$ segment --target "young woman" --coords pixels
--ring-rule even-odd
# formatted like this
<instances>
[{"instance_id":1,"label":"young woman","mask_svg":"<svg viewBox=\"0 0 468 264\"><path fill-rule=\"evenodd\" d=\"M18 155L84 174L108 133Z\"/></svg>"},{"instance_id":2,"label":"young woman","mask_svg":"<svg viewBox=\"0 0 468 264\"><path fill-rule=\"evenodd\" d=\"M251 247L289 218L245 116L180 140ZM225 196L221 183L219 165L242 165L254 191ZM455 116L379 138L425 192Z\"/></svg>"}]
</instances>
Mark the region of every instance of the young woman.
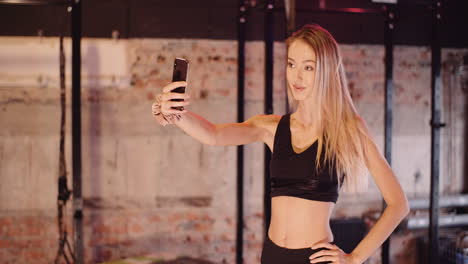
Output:
<instances>
[{"instance_id":1,"label":"young woman","mask_svg":"<svg viewBox=\"0 0 468 264\"><path fill-rule=\"evenodd\" d=\"M214 124L186 109L182 111L170 109L174 106L185 106L189 104L189 95L169 92L178 86L185 86L186 82L173 82L164 87L153 106L153 113L162 125L169 123L175 124L189 135L203 143L211 145L238 145L261 141L268 145L272 152L271 164L271 221L261 254L261 264L292 264L319 263L354 264L363 263L383 243L409 211L407 199L397 178L377 147L364 120L358 115L349 92L338 44L327 30L315 25L306 25L286 39L287 53L287 91L292 113L284 115L256 115L241 123ZM383 197L388 205L379 219L364 238L352 252L346 253L333 243L333 236L329 224L330 217L342 186L344 191L360 192L366 189L369 171L373 177ZM187 99L183 102L170 102L175 98Z\"/></svg>"}]
</instances>

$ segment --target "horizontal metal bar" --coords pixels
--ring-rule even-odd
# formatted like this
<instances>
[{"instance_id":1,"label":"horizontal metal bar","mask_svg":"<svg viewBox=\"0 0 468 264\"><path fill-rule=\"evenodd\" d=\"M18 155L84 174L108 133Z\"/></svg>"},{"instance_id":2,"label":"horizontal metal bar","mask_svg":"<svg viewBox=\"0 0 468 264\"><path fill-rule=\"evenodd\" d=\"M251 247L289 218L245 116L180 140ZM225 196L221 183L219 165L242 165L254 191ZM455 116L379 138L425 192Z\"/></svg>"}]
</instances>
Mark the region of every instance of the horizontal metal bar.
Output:
<instances>
[{"instance_id":1,"label":"horizontal metal bar","mask_svg":"<svg viewBox=\"0 0 468 264\"><path fill-rule=\"evenodd\" d=\"M72 4L72 0L0 0L0 5L4 4L7 5L67 5L71 6Z\"/></svg>"},{"instance_id":2,"label":"horizontal metal bar","mask_svg":"<svg viewBox=\"0 0 468 264\"><path fill-rule=\"evenodd\" d=\"M468 206L468 195L451 195L449 196L441 196L439 202L439 206L440 208L445 207L453 207ZM411 198L413 199L408 199L409 203L410 209L425 209L429 208L429 198Z\"/></svg>"},{"instance_id":3,"label":"horizontal metal bar","mask_svg":"<svg viewBox=\"0 0 468 264\"><path fill-rule=\"evenodd\" d=\"M460 215L447 215L439 216L439 227L443 227L464 226L468 226L468 214L464 214ZM409 217L407 218L406 227L408 229L412 229L427 228L429 225L429 216L425 217L422 216L418 217Z\"/></svg>"},{"instance_id":4,"label":"horizontal metal bar","mask_svg":"<svg viewBox=\"0 0 468 264\"><path fill-rule=\"evenodd\" d=\"M376 9L354 8L296 8L296 12L307 13L329 13L350 14L358 14L356 15L365 14L385 14L385 10ZM285 12L284 7L280 7L272 9L276 12Z\"/></svg>"}]
</instances>

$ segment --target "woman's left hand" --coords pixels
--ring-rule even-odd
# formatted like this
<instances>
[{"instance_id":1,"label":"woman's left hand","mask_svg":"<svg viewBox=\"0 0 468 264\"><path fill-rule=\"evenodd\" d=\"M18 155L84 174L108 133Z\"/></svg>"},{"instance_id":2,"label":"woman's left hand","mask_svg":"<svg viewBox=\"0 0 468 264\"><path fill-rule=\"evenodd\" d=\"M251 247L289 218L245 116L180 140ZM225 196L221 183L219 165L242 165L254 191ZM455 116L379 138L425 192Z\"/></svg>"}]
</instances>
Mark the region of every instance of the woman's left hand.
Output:
<instances>
[{"instance_id":1,"label":"woman's left hand","mask_svg":"<svg viewBox=\"0 0 468 264\"><path fill-rule=\"evenodd\" d=\"M360 264L354 258L352 254L347 254L337 246L333 244L326 242L321 242L316 244L311 247L313 249L322 248L326 248L328 249L323 249L313 254L309 257L311 263L320 263L324 262L329 261L329 263L338 264Z\"/></svg>"}]
</instances>

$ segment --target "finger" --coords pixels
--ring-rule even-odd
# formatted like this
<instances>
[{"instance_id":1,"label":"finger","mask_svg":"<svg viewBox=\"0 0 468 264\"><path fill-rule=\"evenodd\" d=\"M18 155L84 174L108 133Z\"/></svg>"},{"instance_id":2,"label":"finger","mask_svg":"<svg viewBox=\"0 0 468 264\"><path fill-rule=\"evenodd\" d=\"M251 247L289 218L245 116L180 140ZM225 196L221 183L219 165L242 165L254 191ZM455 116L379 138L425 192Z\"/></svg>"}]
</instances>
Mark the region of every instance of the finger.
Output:
<instances>
[{"instance_id":1,"label":"finger","mask_svg":"<svg viewBox=\"0 0 468 264\"><path fill-rule=\"evenodd\" d=\"M310 263L321 263L323 262L330 263L325 261L330 261L332 263L337 263L336 257L326 256L322 256L324 257L317 258L310 261Z\"/></svg>"},{"instance_id":2,"label":"finger","mask_svg":"<svg viewBox=\"0 0 468 264\"><path fill-rule=\"evenodd\" d=\"M168 108L176 106L183 106L188 105L191 103L187 101L169 101L164 104L168 106L167 108Z\"/></svg>"},{"instance_id":3,"label":"finger","mask_svg":"<svg viewBox=\"0 0 468 264\"><path fill-rule=\"evenodd\" d=\"M188 94L180 93L168 93L163 96L163 97L165 101L171 101L173 99L181 99L186 100L190 99L190 96L186 95Z\"/></svg>"},{"instance_id":4,"label":"finger","mask_svg":"<svg viewBox=\"0 0 468 264\"><path fill-rule=\"evenodd\" d=\"M163 113L164 115L171 114L176 114L185 113L188 111L185 109L182 111L181 111L177 109L167 108L169 109L164 110Z\"/></svg>"},{"instance_id":5,"label":"finger","mask_svg":"<svg viewBox=\"0 0 468 264\"><path fill-rule=\"evenodd\" d=\"M161 100L166 101L168 101L172 99L189 99L190 97L189 95L185 93L181 93L169 92L170 93L166 93L162 94L161 99Z\"/></svg>"},{"instance_id":6,"label":"finger","mask_svg":"<svg viewBox=\"0 0 468 264\"><path fill-rule=\"evenodd\" d=\"M166 113L170 111L175 111L177 112L173 112L176 114L182 112L179 110L171 107L182 107L184 106L176 105L172 105L172 106L168 104L164 104L164 107L161 107L161 112L165 114Z\"/></svg>"},{"instance_id":7,"label":"finger","mask_svg":"<svg viewBox=\"0 0 468 264\"><path fill-rule=\"evenodd\" d=\"M163 102L165 103L161 104L161 112L165 113L167 111L172 109L171 107L175 105L171 104L174 102Z\"/></svg>"},{"instance_id":8,"label":"finger","mask_svg":"<svg viewBox=\"0 0 468 264\"><path fill-rule=\"evenodd\" d=\"M315 244L310 248L312 249L323 248L336 249L337 247L337 246L328 242L318 242L320 243Z\"/></svg>"},{"instance_id":9,"label":"finger","mask_svg":"<svg viewBox=\"0 0 468 264\"><path fill-rule=\"evenodd\" d=\"M173 82L169 84L164 87L163 88L163 93L167 93L171 91L176 88L181 87L185 87L187 86L187 82L185 81L180 81L176 82Z\"/></svg>"},{"instance_id":10,"label":"finger","mask_svg":"<svg viewBox=\"0 0 468 264\"><path fill-rule=\"evenodd\" d=\"M179 87L185 87L187 86L187 82L185 81L178 81L176 82L172 82L167 85L164 87L163 88L163 92L166 93L171 91Z\"/></svg>"},{"instance_id":11,"label":"finger","mask_svg":"<svg viewBox=\"0 0 468 264\"><path fill-rule=\"evenodd\" d=\"M323 256L336 256L340 253L336 250L324 250L326 249L313 253L315 254L310 255L309 259L314 259Z\"/></svg>"}]
</instances>

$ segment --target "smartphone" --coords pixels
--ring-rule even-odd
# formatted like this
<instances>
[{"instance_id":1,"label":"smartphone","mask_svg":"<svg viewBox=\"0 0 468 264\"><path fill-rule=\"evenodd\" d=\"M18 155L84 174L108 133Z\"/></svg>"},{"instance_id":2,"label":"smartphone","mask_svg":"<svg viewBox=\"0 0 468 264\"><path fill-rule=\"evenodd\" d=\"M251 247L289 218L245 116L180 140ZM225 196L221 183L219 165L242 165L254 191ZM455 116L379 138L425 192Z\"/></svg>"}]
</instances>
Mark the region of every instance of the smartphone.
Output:
<instances>
[{"instance_id":1,"label":"smartphone","mask_svg":"<svg viewBox=\"0 0 468 264\"><path fill-rule=\"evenodd\" d=\"M187 81L189 63L187 59L179 58L175 58L174 63L172 82L183 81ZM181 86L183 87L177 87L170 92L185 93L185 88L187 87ZM178 106L176 107L171 107L172 109L176 109L181 111L184 110L184 106ZM175 99L171 99L171 101L184 101L184 99L180 99L179 98Z\"/></svg>"}]
</instances>

